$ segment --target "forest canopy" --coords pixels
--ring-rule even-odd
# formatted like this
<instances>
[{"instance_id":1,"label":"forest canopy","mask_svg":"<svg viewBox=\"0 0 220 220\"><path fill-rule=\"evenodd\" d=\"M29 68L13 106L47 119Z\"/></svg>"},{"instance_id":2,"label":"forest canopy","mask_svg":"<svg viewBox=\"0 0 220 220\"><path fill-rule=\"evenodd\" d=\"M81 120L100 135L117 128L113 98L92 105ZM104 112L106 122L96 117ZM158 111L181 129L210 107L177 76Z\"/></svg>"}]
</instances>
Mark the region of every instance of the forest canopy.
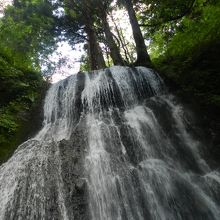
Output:
<instances>
[{"instance_id":1,"label":"forest canopy","mask_svg":"<svg viewBox=\"0 0 220 220\"><path fill-rule=\"evenodd\" d=\"M170 56L189 52L199 44L219 38L219 2L216 0L188 0L184 1L180 0L176 1L170 0L132 0L119 0L115 1L107 0L31 0L14 0L10 6L6 7L4 14L0 21L0 33L1 39L0 50L2 54L12 60L15 65L39 71L42 70L42 66L48 66L43 74L48 75L54 72L54 64L47 58L57 49L57 42L67 41L73 48L80 43L84 45L85 55L80 58L81 62L81 68L86 70L102 68L106 66L115 65L142 65L151 67L153 59L165 54ZM128 41L120 20L116 20L114 16L121 9L127 16L128 24L132 30L132 36L133 40Z\"/></svg>"}]
</instances>

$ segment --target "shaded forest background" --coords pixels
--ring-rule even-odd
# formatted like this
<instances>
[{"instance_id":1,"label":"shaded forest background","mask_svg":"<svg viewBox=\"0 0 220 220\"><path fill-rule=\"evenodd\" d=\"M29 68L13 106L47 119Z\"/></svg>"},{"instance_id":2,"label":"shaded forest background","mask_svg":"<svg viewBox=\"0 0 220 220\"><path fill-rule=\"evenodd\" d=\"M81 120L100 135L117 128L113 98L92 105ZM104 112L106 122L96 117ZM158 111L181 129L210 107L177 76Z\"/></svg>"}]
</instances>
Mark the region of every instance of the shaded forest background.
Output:
<instances>
[{"instance_id":1,"label":"shaded forest background","mask_svg":"<svg viewBox=\"0 0 220 220\"><path fill-rule=\"evenodd\" d=\"M74 48L79 44L83 45L85 53L80 59L82 72L114 65L126 65L131 66L142 65L158 70L167 83L170 89L185 102L193 107L203 118L202 123L212 137L213 142L210 151L215 158L220 160L220 114L220 18L220 1L216 0L122 0L115 1L105 0L28 0L14 0L11 5L4 7L4 1L0 1L0 11L4 12L0 22L0 138L0 163L4 162L12 153L17 145L33 134L41 125L41 112L44 95L49 85L49 79L57 67L64 64L65 59L57 57L57 62L52 62L49 58L56 50L60 42L66 41ZM133 42L126 40L126 34L114 18L114 13L118 10L124 10L128 15L128 19L132 29Z\"/></svg>"}]
</instances>

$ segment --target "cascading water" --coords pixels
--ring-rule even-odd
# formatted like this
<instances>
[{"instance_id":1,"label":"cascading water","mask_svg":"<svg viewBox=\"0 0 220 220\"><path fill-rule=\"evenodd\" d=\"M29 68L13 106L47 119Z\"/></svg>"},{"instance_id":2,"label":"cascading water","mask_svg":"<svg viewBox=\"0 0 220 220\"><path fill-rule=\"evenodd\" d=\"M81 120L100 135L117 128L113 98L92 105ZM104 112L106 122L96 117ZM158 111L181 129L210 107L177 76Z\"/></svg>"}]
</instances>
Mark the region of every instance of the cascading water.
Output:
<instances>
[{"instance_id":1,"label":"cascading water","mask_svg":"<svg viewBox=\"0 0 220 220\"><path fill-rule=\"evenodd\" d=\"M149 69L143 68L113 67L108 69L89 73L79 73L55 84L49 90L45 100L43 128L35 137L20 145L12 157L0 167L0 220L64 219L119 220L191 220L220 220L220 172L212 171L202 156L205 147L190 133L190 124L181 105L177 103L174 96L167 93L162 81L156 73Z\"/></svg>"}]
</instances>

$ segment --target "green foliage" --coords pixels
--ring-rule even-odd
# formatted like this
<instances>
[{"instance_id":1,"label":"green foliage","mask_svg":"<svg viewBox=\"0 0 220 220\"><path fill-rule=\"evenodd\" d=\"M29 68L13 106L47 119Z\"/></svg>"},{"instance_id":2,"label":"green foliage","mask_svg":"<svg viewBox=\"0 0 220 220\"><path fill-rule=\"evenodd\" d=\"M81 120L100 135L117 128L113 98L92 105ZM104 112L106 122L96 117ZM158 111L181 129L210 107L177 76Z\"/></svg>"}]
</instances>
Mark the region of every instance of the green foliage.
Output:
<instances>
[{"instance_id":1,"label":"green foliage","mask_svg":"<svg viewBox=\"0 0 220 220\"><path fill-rule=\"evenodd\" d=\"M85 72L89 71L90 69L89 60L88 56L85 56L85 55L81 57L80 66L80 71Z\"/></svg>"},{"instance_id":2,"label":"green foliage","mask_svg":"<svg viewBox=\"0 0 220 220\"><path fill-rule=\"evenodd\" d=\"M24 126L28 119L31 110L39 101L41 90L44 84L42 77L39 73L31 71L24 70L16 68L7 60L0 55L0 92L1 96L0 103L0 163L7 159L16 147L22 140Z\"/></svg>"},{"instance_id":3,"label":"green foliage","mask_svg":"<svg viewBox=\"0 0 220 220\"><path fill-rule=\"evenodd\" d=\"M220 110L220 69L220 44L217 40L213 41L206 42L206 44L202 43L193 49L192 53L176 56L164 56L160 59L155 60L154 64L155 64L158 70L163 74L165 78L177 85L178 89L177 93L184 98L189 101L190 100L199 104L200 108L205 110L204 112L208 113L210 118L215 117L217 121Z\"/></svg>"},{"instance_id":4,"label":"green foliage","mask_svg":"<svg viewBox=\"0 0 220 220\"><path fill-rule=\"evenodd\" d=\"M201 12L202 14L199 20L187 18L184 19L182 25L183 25L182 30L181 32L177 32L169 44L166 52L168 56L176 56L180 54L187 56L188 54L192 54L195 48L196 48L209 42L215 41L215 40L219 39L220 35L220 19L219 21L220 13L220 6L217 7L216 5L212 5L204 8Z\"/></svg>"},{"instance_id":5,"label":"green foliage","mask_svg":"<svg viewBox=\"0 0 220 220\"><path fill-rule=\"evenodd\" d=\"M137 9L139 12L139 18L140 22L146 26L146 27L151 28L151 31L158 30L159 26L171 21L176 20L189 13L191 9L195 3L195 0L186 0L184 1L180 0L141 0L137 1ZM138 7L142 3L141 7Z\"/></svg>"},{"instance_id":6,"label":"green foliage","mask_svg":"<svg viewBox=\"0 0 220 220\"><path fill-rule=\"evenodd\" d=\"M0 113L0 128L1 134L5 131L6 131L8 135L13 134L16 132L18 126L14 117L14 115L12 115L8 112L4 112L3 110L3 113Z\"/></svg>"},{"instance_id":7,"label":"green foliage","mask_svg":"<svg viewBox=\"0 0 220 220\"><path fill-rule=\"evenodd\" d=\"M14 6L9 6L5 11L5 15L0 21L0 39L1 37L0 48L1 54L3 54L12 64L19 68L39 71L42 60L46 58L51 52L55 50L56 46L56 24L55 19L53 15L53 6L49 1L37 0L28 1L24 0L14 1Z\"/></svg>"},{"instance_id":8,"label":"green foliage","mask_svg":"<svg viewBox=\"0 0 220 220\"><path fill-rule=\"evenodd\" d=\"M167 57L185 56L192 56L194 52L197 48L210 42L216 41L220 36L220 19L219 21L220 13L220 3L213 4L209 4L204 0L195 1L194 7L189 15L185 16L178 21L176 21L176 27L172 35L166 40L167 35L164 31L164 26L167 26L167 28L171 28L169 23L164 24L157 32L153 34L150 46L151 55L153 59L160 57L160 59L167 59Z\"/></svg>"}]
</instances>

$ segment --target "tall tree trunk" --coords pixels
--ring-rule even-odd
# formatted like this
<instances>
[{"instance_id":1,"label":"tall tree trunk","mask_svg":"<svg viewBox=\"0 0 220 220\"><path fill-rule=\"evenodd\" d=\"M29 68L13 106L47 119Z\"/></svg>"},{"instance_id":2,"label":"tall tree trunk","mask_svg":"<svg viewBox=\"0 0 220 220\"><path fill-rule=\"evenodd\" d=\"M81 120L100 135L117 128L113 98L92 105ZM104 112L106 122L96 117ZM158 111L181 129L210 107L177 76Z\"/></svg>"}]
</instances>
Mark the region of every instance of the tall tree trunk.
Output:
<instances>
[{"instance_id":1,"label":"tall tree trunk","mask_svg":"<svg viewBox=\"0 0 220 220\"><path fill-rule=\"evenodd\" d=\"M124 2L127 10L128 12L130 22L132 27L133 35L135 41L137 54L137 58L136 65L141 65L149 67L153 66L152 65L149 55L147 51L147 47L146 47L142 33L138 23L137 19L133 6L132 0L125 0Z\"/></svg>"},{"instance_id":2,"label":"tall tree trunk","mask_svg":"<svg viewBox=\"0 0 220 220\"><path fill-rule=\"evenodd\" d=\"M110 17L111 15L111 19L114 25L115 30L117 34L117 38L115 35L114 37L119 40L116 40L120 43L119 44L122 48L124 52L125 58L127 63L132 62L132 59L128 50L126 46L126 44L125 39L123 35L123 31L122 31L120 26L117 25L111 12Z\"/></svg>"},{"instance_id":3,"label":"tall tree trunk","mask_svg":"<svg viewBox=\"0 0 220 220\"><path fill-rule=\"evenodd\" d=\"M81 0L80 2L81 6L80 8L82 11L84 20L83 22L85 26L85 31L87 35L88 41L88 53L89 57L90 65L91 70L94 70L101 69L106 67L105 62L102 51L100 47L98 42L96 33L94 25L92 1L86 0Z\"/></svg>"},{"instance_id":4,"label":"tall tree trunk","mask_svg":"<svg viewBox=\"0 0 220 220\"><path fill-rule=\"evenodd\" d=\"M104 8L101 8L100 15L102 20L103 28L106 38L107 46L108 46L110 50L110 54L112 58L114 65L124 65L125 63L125 62L122 57L120 53L120 51L117 45L114 40L112 32L111 32L109 24L107 20L107 16L106 12Z\"/></svg>"},{"instance_id":5,"label":"tall tree trunk","mask_svg":"<svg viewBox=\"0 0 220 220\"><path fill-rule=\"evenodd\" d=\"M85 23L85 30L87 34L88 40L88 51L90 63L90 66L91 70L101 69L106 67L104 59L101 48L100 47L98 43L96 34L92 23L90 19L88 19Z\"/></svg>"}]
</instances>

